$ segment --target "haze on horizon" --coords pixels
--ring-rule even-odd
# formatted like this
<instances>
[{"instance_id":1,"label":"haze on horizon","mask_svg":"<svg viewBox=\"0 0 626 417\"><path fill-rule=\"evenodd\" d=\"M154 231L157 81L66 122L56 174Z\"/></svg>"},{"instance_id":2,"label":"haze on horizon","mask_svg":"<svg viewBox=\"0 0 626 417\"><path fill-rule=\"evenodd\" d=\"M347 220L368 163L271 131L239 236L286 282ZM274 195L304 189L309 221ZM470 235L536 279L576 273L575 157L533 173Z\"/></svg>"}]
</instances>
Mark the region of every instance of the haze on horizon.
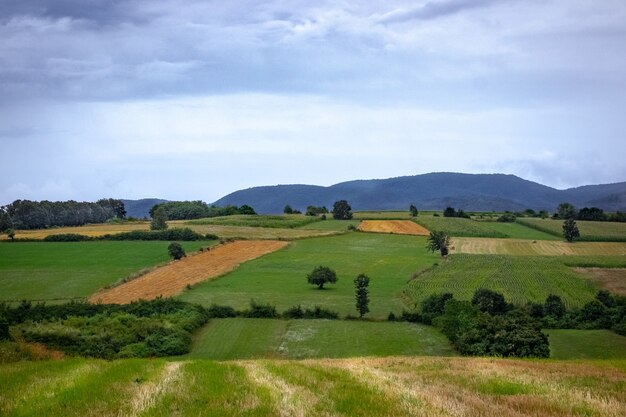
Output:
<instances>
[{"instance_id":1,"label":"haze on horizon","mask_svg":"<svg viewBox=\"0 0 626 417\"><path fill-rule=\"evenodd\" d=\"M438 0L370 2L245 1L209 2L198 0L3 0L0 10L0 142L1 148L0 205L17 199L94 200L102 197L131 198L200 199L211 202L235 190L261 185L301 183L327 185L354 179L384 178L441 171L512 174L557 188L626 181L626 3L622 0Z\"/></svg>"}]
</instances>

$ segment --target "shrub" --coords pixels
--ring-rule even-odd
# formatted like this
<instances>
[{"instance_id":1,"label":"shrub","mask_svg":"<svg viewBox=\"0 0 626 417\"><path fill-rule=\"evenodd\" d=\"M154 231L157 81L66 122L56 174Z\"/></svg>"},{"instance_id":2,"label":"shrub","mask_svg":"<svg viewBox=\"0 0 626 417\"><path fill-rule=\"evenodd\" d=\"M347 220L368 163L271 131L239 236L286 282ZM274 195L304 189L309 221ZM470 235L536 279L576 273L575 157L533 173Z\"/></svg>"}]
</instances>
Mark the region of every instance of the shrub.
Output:
<instances>
[{"instance_id":1,"label":"shrub","mask_svg":"<svg viewBox=\"0 0 626 417\"><path fill-rule=\"evenodd\" d=\"M516 221L516 217L515 214L511 213L506 213L502 215L496 220L499 222L514 222Z\"/></svg>"},{"instance_id":2,"label":"shrub","mask_svg":"<svg viewBox=\"0 0 626 417\"><path fill-rule=\"evenodd\" d=\"M186 256L186 254L183 248L180 244L181 243L173 242L169 244L168 248L168 252L169 256L175 260L177 260L181 259Z\"/></svg>"},{"instance_id":3,"label":"shrub","mask_svg":"<svg viewBox=\"0 0 626 417\"><path fill-rule=\"evenodd\" d=\"M228 306L222 306L214 304L208 308L209 317L216 318L222 318L237 317L237 312L232 307Z\"/></svg>"},{"instance_id":4,"label":"shrub","mask_svg":"<svg viewBox=\"0 0 626 417\"><path fill-rule=\"evenodd\" d=\"M88 241L94 239L91 237L79 234L70 233L68 234L61 234L49 235L42 239L46 242L73 242Z\"/></svg>"},{"instance_id":5,"label":"shrub","mask_svg":"<svg viewBox=\"0 0 626 417\"><path fill-rule=\"evenodd\" d=\"M251 300L250 305L250 309L244 312L244 316L250 318L274 318L279 317L275 307L269 304L258 304L255 300Z\"/></svg>"}]
</instances>

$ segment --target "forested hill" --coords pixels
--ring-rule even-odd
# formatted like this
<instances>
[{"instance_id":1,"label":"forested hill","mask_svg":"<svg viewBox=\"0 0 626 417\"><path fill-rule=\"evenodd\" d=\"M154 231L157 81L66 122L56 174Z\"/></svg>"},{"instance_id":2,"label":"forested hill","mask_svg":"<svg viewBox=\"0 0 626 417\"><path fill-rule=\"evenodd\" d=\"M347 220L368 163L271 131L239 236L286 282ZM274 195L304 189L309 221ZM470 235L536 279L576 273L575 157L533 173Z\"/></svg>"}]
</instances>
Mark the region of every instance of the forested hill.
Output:
<instances>
[{"instance_id":1,"label":"forested hill","mask_svg":"<svg viewBox=\"0 0 626 417\"><path fill-rule=\"evenodd\" d=\"M379 210L406 209L412 203L422 210L443 210L447 205L472 211L516 211L528 208L552 211L561 203L567 201L578 207L595 206L608 211L626 210L626 182L602 185L592 185L563 190L559 190L511 175L491 174L430 173L430 174L383 179L350 181L326 187L310 185L283 185L256 187L234 192L213 203L219 206L249 204L259 213L280 213L287 203L295 209L303 210L310 205L325 205L330 207L335 200L347 199L354 210Z\"/></svg>"},{"instance_id":2,"label":"forested hill","mask_svg":"<svg viewBox=\"0 0 626 417\"><path fill-rule=\"evenodd\" d=\"M125 204L126 213L128 217L141 218L146 218L150 217L149 212L152 207L158 204L164 203L168 201L168 200L159 199L155 198L145 198L147 199L131 200L124 199L121 201Z\"/></svg>"}]
</instances>

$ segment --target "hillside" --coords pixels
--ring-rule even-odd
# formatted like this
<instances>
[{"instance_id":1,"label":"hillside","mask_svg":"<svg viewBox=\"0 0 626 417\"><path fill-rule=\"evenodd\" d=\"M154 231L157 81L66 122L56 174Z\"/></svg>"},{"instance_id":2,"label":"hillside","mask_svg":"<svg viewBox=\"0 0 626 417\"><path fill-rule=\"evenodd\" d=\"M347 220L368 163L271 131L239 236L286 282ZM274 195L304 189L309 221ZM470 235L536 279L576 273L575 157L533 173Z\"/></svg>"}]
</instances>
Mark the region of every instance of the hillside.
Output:
<instances>
[{"instance_id":1,"label":"hillside","mask_svg":"<svg viewBox=\"0 0 626 417\"><path fill-rule=\"evenodd\" d=\"M411 204L415 204L419 210L441 210L447 206L451 206L473 211L515 211L527 208L553 210L559 203L567 201L579 207L588 206L597 206L607 211L626 210L626 182L601 185L591 185L563 190L557 189L523 179L513 175L494 174L429 173L421 175L382 179L349 181L326 187L310 185L284 185L255 187L234 192L216 201L217 206L250 204L260 213L280 213L286 204L290 204L293 208L303 210L309 205L325 205L330 208L333 202L340 199L347 199L354 210L380 210L405 209Z\"/></svg>"},{"instance_id":2,"label":"hillside","mask_svg":"<svg viewBox=\"0 0 626 417\"><path fill-rule=\"evenodd\" d=\"M144 198L146 199L132 200L122 199L123 203L124 203L128 218L129 217L142 218L149 218L149 211L154 205L164 203L168 201L168 200L159 199L155 198Z\"/></svg>"}]
</instances>

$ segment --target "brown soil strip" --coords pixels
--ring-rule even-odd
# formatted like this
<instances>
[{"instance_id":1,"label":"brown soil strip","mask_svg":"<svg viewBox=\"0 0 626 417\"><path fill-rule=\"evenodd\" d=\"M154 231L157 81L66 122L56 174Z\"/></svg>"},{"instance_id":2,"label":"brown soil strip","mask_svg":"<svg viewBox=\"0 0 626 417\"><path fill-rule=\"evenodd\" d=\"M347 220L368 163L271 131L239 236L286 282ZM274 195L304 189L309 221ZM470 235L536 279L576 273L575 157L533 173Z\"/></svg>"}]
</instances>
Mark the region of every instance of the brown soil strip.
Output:
<instances>
[{"instance_id":1,"label":"brown soil strip","mask_svg":"<svg viewBox=\"0 0 626 417\"><path fill-rule=\"evenodd\" d=\"M611 292L622 295L626 295L626 269L620 268L611 269L603 268L575 268L574 270L582 274L586 278L597 284L600 288L611 291Z\"/></svg>"},{"instance_id":2,"label":"brown soil strip","mask_svg":"<svg viewBox=\"0 0 626 417\"><path fill-rule=\"evenodd\" d=\"M162 296L166 297L178 294L187 286L220 276L234 269L240 264L280 249L288 245L288 242L280 241L237 241L176 261L148 273L136 279L110 289L102 290L91 296L89 301L93 303L105 303L124 304L141 299L149 300Z\"/></svg>"},{"instance_id":3,"label":"brown soil strip","mask_svg":"<svg viewBox=\"0 0 626 417\"><path fill-rule=\"evenodd\" d=\"M431 233L426 228L409 220L365 220L360 223L358 229L364 232L386 233L397 234L402 234L423 236L427 236Z\"/></svg>"}]
</instances>

